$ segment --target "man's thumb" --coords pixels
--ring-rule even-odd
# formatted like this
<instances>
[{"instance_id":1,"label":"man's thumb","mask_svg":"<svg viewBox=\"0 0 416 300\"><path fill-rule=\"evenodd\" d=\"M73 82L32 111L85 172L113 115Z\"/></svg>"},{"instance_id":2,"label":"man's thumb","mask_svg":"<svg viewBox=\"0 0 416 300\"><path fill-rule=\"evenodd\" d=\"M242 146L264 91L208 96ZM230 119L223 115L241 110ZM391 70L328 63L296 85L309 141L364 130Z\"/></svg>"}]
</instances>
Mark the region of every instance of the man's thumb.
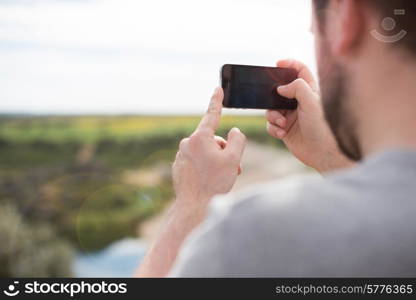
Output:
<instances>
[{"instance_id":1,"label":"man's thumb","mask_svg":"<svg viewBox=\"0 0 416 300\"><path fill-rule=\"evenodd\" d=\"M314 104L312 103L318 99L316 94L304 79L299 78L289 84L283 86L279 86L277 90L280 95L290 99L297 99L299 107L303 110L308 111L308 106Z\"/></svg>"}]
</instances>

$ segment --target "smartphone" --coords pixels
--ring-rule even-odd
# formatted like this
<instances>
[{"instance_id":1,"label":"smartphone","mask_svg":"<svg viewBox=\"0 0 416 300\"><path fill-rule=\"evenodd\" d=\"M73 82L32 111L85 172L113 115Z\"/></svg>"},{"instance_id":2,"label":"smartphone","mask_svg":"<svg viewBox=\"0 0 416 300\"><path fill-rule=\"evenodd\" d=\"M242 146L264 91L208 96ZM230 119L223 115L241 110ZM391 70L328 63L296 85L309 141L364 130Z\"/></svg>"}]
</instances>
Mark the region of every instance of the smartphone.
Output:
<instances>
[{"instance_id":1,"label":"smartphone","mask_svg":"<svg viewBox=\"0 0 416 300\"><path fill-rule=\"evenodd\" d=\"M227 64L221 67L221 85L224 91L224 95L223 106L229 108L256 109L287 109L292 110L297 108L297 101L280 96L277 91L277 87L281 85L285 85L293 81L297 78L297 71L290 68L268 67Z\"/></svg>"}]
</instances>

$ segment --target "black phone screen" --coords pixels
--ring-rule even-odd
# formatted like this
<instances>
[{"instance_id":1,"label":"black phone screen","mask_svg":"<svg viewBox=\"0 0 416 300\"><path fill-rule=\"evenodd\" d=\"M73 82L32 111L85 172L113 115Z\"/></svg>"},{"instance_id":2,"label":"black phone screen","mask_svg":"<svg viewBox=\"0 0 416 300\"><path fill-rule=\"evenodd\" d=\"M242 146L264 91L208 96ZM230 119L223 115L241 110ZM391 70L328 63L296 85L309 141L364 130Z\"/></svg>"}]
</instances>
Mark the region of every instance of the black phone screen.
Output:
<instances>
[{"instance_id":1,"label":"black phone screen","mask_svg":"<svg viewBox=\"0 0 416 300\"><path fill-rule=\"evenodd\" d=\"M221 70L221 84L224 91L224 98L223 103L224 107L232 108L263 109L296 109L297 105L297 101L293 99L288 99L278 94L276 88L281 85L285 85L291 82L297 78L297 74L296 70L288 68L262 67L256 66L237 65L225 64Z\"/></svg>"}]
</instances>

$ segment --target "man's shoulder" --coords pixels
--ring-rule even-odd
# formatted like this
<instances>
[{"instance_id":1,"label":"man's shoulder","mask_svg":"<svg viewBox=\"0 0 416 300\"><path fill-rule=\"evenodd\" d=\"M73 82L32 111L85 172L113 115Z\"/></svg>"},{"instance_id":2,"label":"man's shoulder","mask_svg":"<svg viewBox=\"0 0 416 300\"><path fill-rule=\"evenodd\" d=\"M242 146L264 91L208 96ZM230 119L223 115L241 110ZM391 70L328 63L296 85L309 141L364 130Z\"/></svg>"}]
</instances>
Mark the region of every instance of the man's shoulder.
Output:
<instances>
[{"instance_id":1,"label":"man's shoulder","mask_svg":"<svg viewBox=\"0 0 416 300\"><path fill-rule=\"evenodd\" d=\"M299 213L314 213L317 207L328 210L333 209L342 209L347 205L356 206L356 202L364 203L371 198L380 196L378 192L374 190L375 185L380 189L380 185L384 185L384 180L370 169L362 165L358 165L349 169L336 171L323 177L317 174L301 175L293 176L283 179L279 179L259 184L256 184L225 197L228 201L224 201L224 199L216 199L213 208L218 208L231 217L242 215L246 217L252 215L255 219L260 214L270 214L275 216L278 214Z\"/></svg>"},{"instance_id":2,"label":"man's shoulder","mask_svg":"<svg viewBox=\"0 0 416 300\"><path fill-rule=\"evenodd\" d=\"M339 220L345 217L342 214L342 201L338 200L344 193L337 188L342 188L342 181L331 180L314 176L299 176L253 186L248 189L231 195L231 199L215 199L210 216L212 224L218 224L210 228L217 228L215 236L221 239L218 243L223 263L222 267L225 276L296 276L316 272L315 268L311 269L312 261L319 257L320 247L316 247L318 242L325 248L347 230L345 223ZM328 226L332 227L331 231L327 230ZM334 228L338 226L345 228Z\"/></svg>"},{"instance_id":3,"label":"man's shoulder","mask_svg":"<svg viewBox=\"0 0 416 300\"><path fill-rule=\"evenodd\" d=\"M327 178L324 178L318 175L312 175L294 176L284 179L275 180L253 185L230 195L225 196L226 199L219 197L213 201L213 210L219 210L228 215L228 219L238 215L242 215L246 216L251 215L266 214L287 213L287 211L299 206L304 207L307 203L311 203L324 202L341 198L352 189L352 184L348 179L351 177L343 174L336 174Z\"/></svg>"},{"instance_id":4,"label":"man's shoulder","mask_svg":"<svg viewBox=\"0 0 416 300\"><path fill-rule=\"evenodd\" d=\"M325 248L338 239L340 235L354 229L348 227L351 223L345 222L345 201L342 200L345 187L342 181L312 176L300 176L277 181L273 181L251 187L233 195L232 199L216 199L213 205L211 217L216 220L221 233L221 246L226 276L235 276L239 274L243 276L297 276L303 272L311 274L317 270L312 268L310 259L319 257L320 247L316 247L318 242ZM327 231L329 225L333 229ZM228 200L230 204L223 204ZM359 224L353 224L354 228Z\"/></svg>"}]
</instances>

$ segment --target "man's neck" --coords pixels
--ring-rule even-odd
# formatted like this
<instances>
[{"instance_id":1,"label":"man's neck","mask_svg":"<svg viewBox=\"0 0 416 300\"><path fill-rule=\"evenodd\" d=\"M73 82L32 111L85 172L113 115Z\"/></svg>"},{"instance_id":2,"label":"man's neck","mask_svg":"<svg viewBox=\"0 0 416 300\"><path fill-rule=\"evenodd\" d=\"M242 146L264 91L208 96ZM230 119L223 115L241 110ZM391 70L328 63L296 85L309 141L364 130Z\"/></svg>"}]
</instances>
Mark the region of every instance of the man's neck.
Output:
<instances>
[{"instance_id":1,"label":"man's neck","mask_svg":"<svg viewBox=\"0 0 416 300\"><path fill-rule=\"evenodd\" d=\"M390 60L379 57L367 58L367 65L362 70L357 72L358 76L354 80L357 98L352 100L353 103L360 103L354 108L357 114L359 138L363 154L365 156L388 149L416 149L416 67L415 60L411 60L407 57L395 57Z\"/></svg>"}]
</instances>

